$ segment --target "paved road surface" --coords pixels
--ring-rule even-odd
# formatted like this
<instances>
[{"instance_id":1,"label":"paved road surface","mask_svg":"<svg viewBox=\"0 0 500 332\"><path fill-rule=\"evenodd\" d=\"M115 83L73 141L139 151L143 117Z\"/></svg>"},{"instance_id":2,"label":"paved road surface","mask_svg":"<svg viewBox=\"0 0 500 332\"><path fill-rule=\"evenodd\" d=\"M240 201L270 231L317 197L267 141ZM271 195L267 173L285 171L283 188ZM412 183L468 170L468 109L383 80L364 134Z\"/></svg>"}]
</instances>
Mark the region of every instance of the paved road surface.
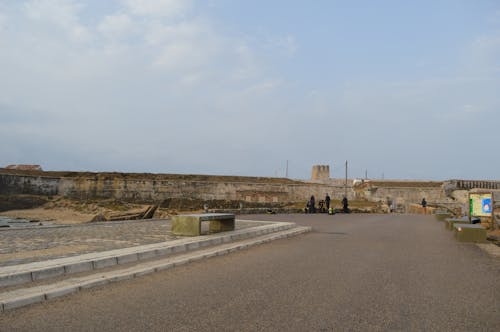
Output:
<instances>
[{"instance_id":1,"label":"paved road surface","mask_svg":"<svg viewBox=\"0 0 500 332\"><path fill-rule=\"evenodd\" d=\"M274 242L222 257L218 257L136 279L106 286L0 315L0 331L267 331L338 331L345 330L440 331L498 331L500 327L500 259L490 257L474 245L457 243L441 223L428 216L366 215L295 215L285 216L275 215L260 218L290 221L315 227L313 232L302 236Z\"/></svg>"}]
</instances>

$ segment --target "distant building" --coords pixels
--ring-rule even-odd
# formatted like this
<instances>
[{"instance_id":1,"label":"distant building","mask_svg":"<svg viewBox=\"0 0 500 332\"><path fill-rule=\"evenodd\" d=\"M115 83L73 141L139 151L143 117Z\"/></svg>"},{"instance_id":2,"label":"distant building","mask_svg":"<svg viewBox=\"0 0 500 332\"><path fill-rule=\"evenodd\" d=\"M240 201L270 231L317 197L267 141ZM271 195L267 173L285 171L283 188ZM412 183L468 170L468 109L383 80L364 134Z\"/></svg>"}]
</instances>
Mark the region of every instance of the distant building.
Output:
<instances>
[{"instance_id":1,"label":"distant building","mask_svg":"<svg viewBox=\"0 0 500 332\"><path fill-rule=\"evenodd\" d=\"M326 180L330 179L330 170L329 165L314 165L312 168L312 174L311 179L314 180Z\"/></svg>"},{"instance_id":2,"label":"distant building","mask_svg":"<svg viewBox=\"0 0 500 332\"><path fill-rule=\"evenodd\" d=\"M17 165L9 165L5 167L5 169L20 170L38 171L42 171L42 169L40 165L32 165L21 164Z\"/></svg>"}]
</instances>

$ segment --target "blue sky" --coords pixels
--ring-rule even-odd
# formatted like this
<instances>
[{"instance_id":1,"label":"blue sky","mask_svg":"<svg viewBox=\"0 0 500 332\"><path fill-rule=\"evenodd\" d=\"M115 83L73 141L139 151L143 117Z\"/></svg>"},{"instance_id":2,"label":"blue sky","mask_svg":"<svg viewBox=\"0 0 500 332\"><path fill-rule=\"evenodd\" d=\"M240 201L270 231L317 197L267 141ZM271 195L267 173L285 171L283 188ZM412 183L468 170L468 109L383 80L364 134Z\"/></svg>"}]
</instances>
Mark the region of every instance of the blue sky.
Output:
<instances>
[{"instance_id":1,"label":"blue sky","mask_svg":"<svg viewBox=\"0 0 500 332\"><path fill-rule=\"evenodd\" d=\"M333 177L343 177L343 161L349 160L351 176L378 178L414 179L498 179L500 104L500 3L496 1L314 1L146 0L86 1L42 0L16 1L0 0L0 163L38 163L47 170L71 170L283 176L288 159L290 178L309 178L312 164L330 164Z\"/></svg>"}]
</instances>

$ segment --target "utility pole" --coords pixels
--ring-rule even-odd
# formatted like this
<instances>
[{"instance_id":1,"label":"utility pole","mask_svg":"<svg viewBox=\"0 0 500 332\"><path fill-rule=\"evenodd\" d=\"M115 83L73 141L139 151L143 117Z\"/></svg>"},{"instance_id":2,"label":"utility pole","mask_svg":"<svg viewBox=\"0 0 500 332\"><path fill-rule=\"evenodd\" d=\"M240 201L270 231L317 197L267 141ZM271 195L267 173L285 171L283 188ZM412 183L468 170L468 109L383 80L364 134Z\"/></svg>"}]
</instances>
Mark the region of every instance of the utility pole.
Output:
<instances>
[{"instance_id":1,"label":"utility pole","mask_svg":"<svg viewBox=\"0 0 500 332\"><path fill-rule=\"evenodd\" d=\"M348 162L346 159L345 166L345 197L347 197L347 187L348 171Z\"/></svg>"},{"instance_id":2,"label":"utility pole","mask_svg":"<svg viewBox=\"0 0 500 332\"><path fill-rule=\"evenodd\" d=\"M288 162L289 162L287 159L286 164L286 172L285 177L288 178Z\"/></svg>"},{"instance_id":3,"label":"utility pole","mask_svg":"<svg viewBox=\"0 0 500 332\"><path fill-rule=\"evenodd\" d=\"M368 178L367 173L367 168L365 171L365 180L369 179Z\"/></svg>"}]
</instances>

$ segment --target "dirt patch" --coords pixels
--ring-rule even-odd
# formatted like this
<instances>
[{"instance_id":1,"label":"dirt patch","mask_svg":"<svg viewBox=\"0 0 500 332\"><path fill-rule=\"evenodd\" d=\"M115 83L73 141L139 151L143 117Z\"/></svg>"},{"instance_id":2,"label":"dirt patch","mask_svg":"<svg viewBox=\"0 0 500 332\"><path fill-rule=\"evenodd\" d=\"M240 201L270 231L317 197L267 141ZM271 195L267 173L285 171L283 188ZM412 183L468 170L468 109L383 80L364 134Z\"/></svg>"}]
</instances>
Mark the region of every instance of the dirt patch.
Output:
<instances>
[{"instance_id":1,"label":"dirt patch","mask_svg":"<svg viewBox=\"0 0 500 332\"><path fill-rule=\"evenodd\" d=\"M32 209L13 210L2 212L1 211L0 215L15 218L19 218L26 219L34 221L49 221L55 224L76 224L89 222L95 215L94 214L84 213L68 208L34 208Z\"/></svg>"},{"instance_id":2,"label":"dirt patch","mask_svg":"<svg viewBox=\"0 0 500 332\"><path fill-rule=\"evenodd\" d=\"M28 195L0 195L0 212L11 210L29 209L42 206L48 202L50 198L44 196Z\"/></svg>"}]
</instances>

